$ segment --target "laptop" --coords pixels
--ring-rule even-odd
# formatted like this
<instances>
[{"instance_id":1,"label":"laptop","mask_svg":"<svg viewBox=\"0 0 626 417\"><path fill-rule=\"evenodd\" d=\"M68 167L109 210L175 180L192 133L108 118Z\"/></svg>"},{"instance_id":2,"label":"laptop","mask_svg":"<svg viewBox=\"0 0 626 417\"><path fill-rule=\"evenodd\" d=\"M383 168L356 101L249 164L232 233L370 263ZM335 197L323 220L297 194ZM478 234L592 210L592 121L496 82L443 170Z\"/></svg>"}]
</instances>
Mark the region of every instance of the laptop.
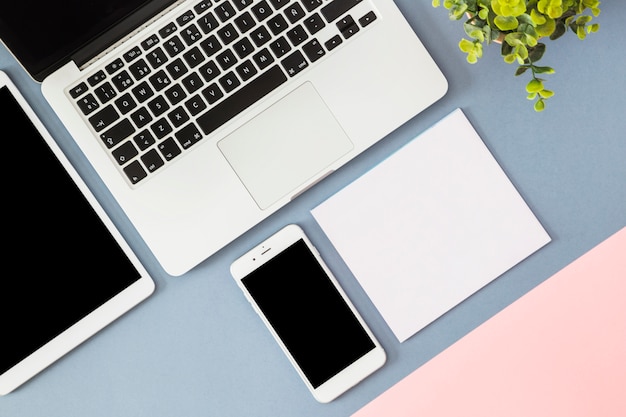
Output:
<instances>
[{"instance_id":1,"label":"laptop","mask_svg":"<svg viewBox=\"0 0 626 417\"><path fill-rule=\"evenodd\" d=\"M442 97L447 89L446 79L392 0L75 0L4 1L0 6L0 38L33 78L41 83L41 91L166 272L175 276L184 274Z\"/></svg>"}]
</instances>

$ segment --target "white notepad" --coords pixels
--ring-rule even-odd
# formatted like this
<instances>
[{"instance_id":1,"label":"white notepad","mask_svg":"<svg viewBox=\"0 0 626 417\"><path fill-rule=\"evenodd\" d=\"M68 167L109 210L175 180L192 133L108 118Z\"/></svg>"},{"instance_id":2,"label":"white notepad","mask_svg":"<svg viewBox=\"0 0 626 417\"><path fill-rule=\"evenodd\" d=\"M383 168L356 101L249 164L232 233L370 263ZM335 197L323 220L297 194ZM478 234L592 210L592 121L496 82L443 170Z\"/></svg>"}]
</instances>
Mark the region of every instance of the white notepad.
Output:
<instances>
[{"instance_id":1,"label":"white notepad","mask_svg":"<svg viewBox=\"0 0 626 417\"><path fill-rule=\"evenodd\" d=\"M462 111L457 109L358 179L312 210L313 215L399 340L404 341L491 281L549 242L549 236L484 144Z\"/></svg>"}]
</instances>

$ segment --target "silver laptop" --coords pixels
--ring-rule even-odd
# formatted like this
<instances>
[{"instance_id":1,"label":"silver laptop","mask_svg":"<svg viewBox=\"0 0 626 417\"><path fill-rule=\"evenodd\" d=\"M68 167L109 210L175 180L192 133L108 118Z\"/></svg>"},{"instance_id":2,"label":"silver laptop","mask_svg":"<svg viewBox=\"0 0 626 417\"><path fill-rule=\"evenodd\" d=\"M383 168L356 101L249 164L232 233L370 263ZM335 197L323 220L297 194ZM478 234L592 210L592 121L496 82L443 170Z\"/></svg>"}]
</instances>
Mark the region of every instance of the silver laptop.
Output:
<instances>
[{"instance_id":1,"label":"silver laptop","mask_svg":"<svg viewBox=\"0 0 626 417\"><path fill-rule=\"evenodd\" d=\"M167 273L175 276L185 273L443 96L448 83L392 0L93 0L6 1L0 5L0 37L33 78L41 82L44 95Z\"/></svg>"}]
</instances>

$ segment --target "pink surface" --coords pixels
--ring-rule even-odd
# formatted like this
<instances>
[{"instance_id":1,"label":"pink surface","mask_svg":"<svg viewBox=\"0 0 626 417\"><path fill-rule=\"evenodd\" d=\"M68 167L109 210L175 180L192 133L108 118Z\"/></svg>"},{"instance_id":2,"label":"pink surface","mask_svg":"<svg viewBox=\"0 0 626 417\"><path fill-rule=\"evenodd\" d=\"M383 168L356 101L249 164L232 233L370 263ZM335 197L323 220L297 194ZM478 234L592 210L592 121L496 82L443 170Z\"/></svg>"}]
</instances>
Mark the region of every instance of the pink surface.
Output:
<instances>
[{"instance_id":1,"label":"pink surface","mask_svg":"<svg viewBox=\"0 0 626 417\"><path fill-rule=\"evenodd\" d=\"M471 416L490 417L626 417L626 227L618 232L496 315L361 409L352 417L433 417L442 416L467 417Z\"/></svg>"}]
</instances>

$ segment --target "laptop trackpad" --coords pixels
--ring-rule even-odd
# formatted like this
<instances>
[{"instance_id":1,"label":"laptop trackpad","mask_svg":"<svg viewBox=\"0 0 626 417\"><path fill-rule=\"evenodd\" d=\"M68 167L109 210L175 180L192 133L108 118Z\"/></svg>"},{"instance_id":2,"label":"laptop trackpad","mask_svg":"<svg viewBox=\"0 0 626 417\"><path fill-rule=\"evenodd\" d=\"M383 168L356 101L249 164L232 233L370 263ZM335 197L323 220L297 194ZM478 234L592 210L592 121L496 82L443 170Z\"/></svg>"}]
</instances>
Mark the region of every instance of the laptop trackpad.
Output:
<instances>
[{"instance_id":1,"label":"laptop trackpad","mask_svg":"<svg viewBox=\"0 0 626 417\"><path fill-rule=\"evenodd\" d=\"M324 175L330 165L353 148L353 144L310 82L301 86L219 142L218 146L245 186L261 209L268 207L314 177Z\"/></svg>"}]
</instances>

